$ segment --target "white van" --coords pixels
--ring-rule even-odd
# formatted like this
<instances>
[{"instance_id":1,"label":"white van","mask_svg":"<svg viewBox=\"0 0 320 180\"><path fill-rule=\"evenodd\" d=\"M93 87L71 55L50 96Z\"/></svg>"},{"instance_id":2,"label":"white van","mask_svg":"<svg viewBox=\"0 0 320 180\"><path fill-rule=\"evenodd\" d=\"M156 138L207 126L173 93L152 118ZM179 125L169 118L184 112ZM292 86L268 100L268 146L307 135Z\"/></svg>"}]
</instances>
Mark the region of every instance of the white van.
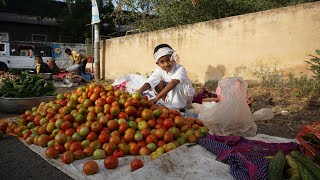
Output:
<instances>
[{"instance_id":1,"label":"white van","mask_svg":"<svg viewBox=\"0 0 320 180\"><path fill-rule=\"evenodd\" d=\"M0 71L6 71L10 68L19 69L35 69L36 65L35 60L35 55L39 55L42 56L44 62L47 63L51 58L55 58L57 64L60 69L65 69L71 66L72 64L68 55L64 53L65 49L68 48L72 50L75 50L87 56L87 47L85 44L75 43L68 43L46 42L36 42L14 41L9 41L9 34L7 33L0 32Z\"/></svg>"},{"instance_id":2,"label":"white van","mask_svg":"<svg viewBox=\"0 0 320 180\"><path fill-rule=\"evenodd\" d=\"M0 71L6 71L10 68L21 69L35 69L36 65L35 60L35 55L41 55L43 59L44 62L46 62L51 58L50 54L51 50L50 46L46 47L45 45L41 45L26 43L19 43L1 42L0 40ZM37 51L41 51L39 52L37 53Z\"/></svg>"}]
</instances>

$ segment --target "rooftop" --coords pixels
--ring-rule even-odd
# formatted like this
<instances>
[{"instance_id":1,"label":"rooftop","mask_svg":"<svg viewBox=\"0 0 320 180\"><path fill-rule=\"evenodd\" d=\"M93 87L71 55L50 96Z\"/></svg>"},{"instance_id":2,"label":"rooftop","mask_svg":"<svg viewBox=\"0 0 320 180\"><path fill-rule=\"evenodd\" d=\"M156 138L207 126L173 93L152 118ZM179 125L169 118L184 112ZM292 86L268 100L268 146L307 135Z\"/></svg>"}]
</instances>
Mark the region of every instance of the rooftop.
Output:
<instances>
[{"instance_id":1,"label":"rooftop","mask_svg":"<svg viewBox=\"0 0 320 180\"><path fill-rule=\"evenodd\" d=\"M16 23L33 24L42 25L53 26L57 26L58 24L58 23L55 18L50 18L37 16L23 15L11 13L0 12L0 22L12 22Z\"/></svg>"}]
</instances>

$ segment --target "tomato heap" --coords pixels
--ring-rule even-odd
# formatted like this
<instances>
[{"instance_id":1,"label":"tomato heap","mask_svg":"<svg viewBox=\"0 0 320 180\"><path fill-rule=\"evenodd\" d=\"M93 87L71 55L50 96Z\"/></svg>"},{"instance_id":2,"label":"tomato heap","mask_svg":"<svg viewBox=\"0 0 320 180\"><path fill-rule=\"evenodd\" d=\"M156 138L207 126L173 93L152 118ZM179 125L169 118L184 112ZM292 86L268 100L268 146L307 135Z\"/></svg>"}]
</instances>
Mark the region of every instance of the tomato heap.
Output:
<instances>
[{"instance_id":1,"label":"tomato heap","mask_svg":"<svg viewBox=\"0 0 320 180\"><path fill-rule=\"evenodd\" d=\"M93 156L93 159L104 159L109 156L121 157L125 155L150 155L152 160L186 143L195 143L197 139L205 136L208 132L208 130L199 119L191 117L182 117L179 111L170 109L153 104L147 97L143 97L137 93L130 94L121 90L117 90L111 85L104 86L100 84L93 83L89 85L80 87L70 93L62 94L58 94L55 100L47 103L43 102L37 107L28 110L18 118L16 122L10 122L7 126L6 131L11 131L26 140L26 144L33 144L48 148L45 152L47 157L52 158L56 158L62 153L62 161L67 164L84 157Z\"/></svg>"}]
</instances>

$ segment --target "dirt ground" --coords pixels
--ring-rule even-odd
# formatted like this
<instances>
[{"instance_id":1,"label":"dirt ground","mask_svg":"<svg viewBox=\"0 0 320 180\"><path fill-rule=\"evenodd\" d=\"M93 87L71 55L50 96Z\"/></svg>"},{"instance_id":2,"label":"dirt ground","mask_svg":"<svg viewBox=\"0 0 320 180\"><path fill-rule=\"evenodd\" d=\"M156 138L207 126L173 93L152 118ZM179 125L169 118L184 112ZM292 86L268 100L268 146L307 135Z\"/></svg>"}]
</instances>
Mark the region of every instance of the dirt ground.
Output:
<instances>
[{"instance_id":1,"label":"dirt ground","mask_svg":"<svg viewBox=\"0 0 320 180\"><path fill-rule=\"evenodd\" d=\"M253 87L248 89L248 96L253 97L253 103L251 108L253 112L262 108L273 108L276 116L270 120L256 122L258 127L258 133L260 133L282 137L289 138L295 138L297 134L302 128L304 124L310 124L315 121L319 121L320 117L320 100L319 96L306 98L295 98L289 93L276 93L276 90L269 88ZM71 179L71 178L59 170L44 161L42 158L32 151L21 142L16 137L5 135L3 139L0 142L0 179L4 180L8 179L12 180L17 179ZM59 88L57 92L61 93L71 91L73 88ZM0 114L0 118L15 116L12 114ZM279 113L283 110L289 111L289 115L282 115ZM209 87L209 89L213 89L213 87Z\"/></svg>"},{"instance_id":2,"label":"dirt ground","mask_svg":"<svg viewBox=\"0 0 320 180\"><path fill-rule=\"evenodd\" d=\"M253 98L253 103L251 108L253 112L262 108L272 108L275 115L271 120L263 121L257 121L258 133L262 133L281 137L292 138L296 138L298 132L302 129L304 124L311 124L316 121L320 121L320 101L319 94L314 94L303 97L296 97L290 89L286 89L279 91L274 88L270 87L263 87L257 86L248 89L248 96ZM286 111L289 113L286 115L282 115L280 111Z\"/></svg>"}]
</instances>

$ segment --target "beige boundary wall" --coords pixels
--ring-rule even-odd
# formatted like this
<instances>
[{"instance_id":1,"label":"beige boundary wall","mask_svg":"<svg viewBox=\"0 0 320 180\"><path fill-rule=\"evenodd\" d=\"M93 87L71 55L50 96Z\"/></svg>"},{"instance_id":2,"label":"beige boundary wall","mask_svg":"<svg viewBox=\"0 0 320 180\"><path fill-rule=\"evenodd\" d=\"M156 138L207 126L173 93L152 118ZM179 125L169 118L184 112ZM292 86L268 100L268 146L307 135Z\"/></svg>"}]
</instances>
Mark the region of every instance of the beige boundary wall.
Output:
<instances>
[{"instance_id":1,"label":"beige boundary wall","mask_svg":"<svg viewBox=\"0 0 320 180\"><path fill-rule=\"evenodd\" d=\"M181 59L181 63L185 66L191 79L196 80L203 83L209 80L218 80L226 76L230 76L237 74L244 76L248 76L247 70L239 71L245 69L252 68L260 61L266 63L276 63L280 67L285 68L293 72L307 71L304 61L310 59L308 54L314 54L315 49L320 49L320 2L314 2L305 4L260 12L214 20L151 32L111 39L103 41L101 49L101 75L102 79L116 78L129 73L139 73L143 75L150 74L156 67L152 54L155 46L162 43L169 43L179 54Z\"/></svg>"}]
</instances>

